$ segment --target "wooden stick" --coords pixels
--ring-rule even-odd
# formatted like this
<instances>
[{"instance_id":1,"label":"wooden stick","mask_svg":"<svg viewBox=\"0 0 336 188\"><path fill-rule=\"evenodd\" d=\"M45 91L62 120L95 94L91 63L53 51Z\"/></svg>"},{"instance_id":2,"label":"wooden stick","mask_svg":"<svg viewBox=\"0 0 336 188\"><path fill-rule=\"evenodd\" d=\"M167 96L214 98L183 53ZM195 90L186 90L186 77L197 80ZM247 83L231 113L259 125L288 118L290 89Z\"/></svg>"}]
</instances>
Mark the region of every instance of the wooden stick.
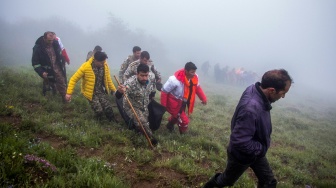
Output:
<instances>
[{"instance_id":1,"label":"wooden stick","mask_svg":"<svg viewBox=\"0 0 336 188\"><path fill-rule=\"evenodd\" d=\"M146 132L137 114L128 98L126 94L124 92L123 96L124 95L135 116L145 136L148 142L152 149L154 148L154 147L151 142L151 141ZM118 85L120 85L120 83L117 77L114 75L115 80L117 81Z\"/></svg>"}]
</instances>

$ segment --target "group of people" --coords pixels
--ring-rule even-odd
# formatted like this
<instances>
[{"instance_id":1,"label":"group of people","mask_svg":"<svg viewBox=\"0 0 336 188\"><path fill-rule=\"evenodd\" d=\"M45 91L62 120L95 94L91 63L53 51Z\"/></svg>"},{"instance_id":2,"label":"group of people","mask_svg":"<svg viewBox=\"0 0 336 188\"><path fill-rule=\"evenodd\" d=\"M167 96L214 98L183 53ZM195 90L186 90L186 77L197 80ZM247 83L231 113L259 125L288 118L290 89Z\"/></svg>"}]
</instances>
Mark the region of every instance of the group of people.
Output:
<instances>
[{"instance_id":1,"label":"group of people","mask_svg":"<svg viewBox=\"0 0 336 188\"><path fill-rule=\"evenodd\" d=\"M245 86L255 82L260 79L257 73L250 71L245 70L243 67L237 68L233 68L230 70L229 71L230 67L228 66L223 67L225 68L220 68L220 66L217 62L214 67L214 74L216 83L223 83L241 86Z\"/></svg>"},{"instance_id":2,"label":"group of people","mask_svg":"<svg viewBox=\"0 0 336 188\"><path fill-rule=\"evenodd\" d=\"M200 98L203 104L207 105L207 98L203 91L196 73L197 67L193 62L187 62L182 69L176 71L163 85L160 72L156 68L147 51L142 51L137 45L133 49L133 53L122 64L119 71L118 88L113 85L107 60L107 55L100 46L96 46L93 51L89 52L86 60L70 79L67 86L65 74L65 63L66 59L62 48L65 50L59 39L54 32L46 32L36 41L33 51L32 64L35 70L43 80L44 85L48 84L53 90L57 89L62 97L63 102L70 102L76 83L81 79L81 92L89 102L97 118L101 119L105 115L109 121L116 121L108 96L110 92L115 96L121 114L125 121L130 119L135 129L148 136L153 146L158 143L150 128L149 121L149 105L154 99L156 91L160 91L160 103L170 114L166 128L170 131L174 131L175 125L178 125L179 132L183 134L187 132L189 123L189 116L193 111L196 95ZM277 182L266 157L266 153L270 145L270 138L272 130L272 125L270 116L271 104L280 99L285 97L293 82L287 71L283 69L267 71L262 77L261 81L247 87L240 99L232 118L230 141L227 150L227 165L224 173L217 173L203 186L207 188L232 186L248 167L252 168L258 179L258 187L276 187ZM67 57L68 64L71 61Z\"/></svg>"},{"instance_id":3,"label":"group of people","mask_svg":"<svg viewBox=\"0 0 336 188\"><path fill-rule=\"evenodd\" d=\"M179 126L179 131L182 135L188 131L189 118L185 112L188 108L188 114L192 113L195 100L195 95L198 95L204 105L207 103L206 97L198 81L198 77L196 73L197 68L194 63L188 62L183 69L179 70L172 76L167 81L164 85L161 82L161 75L150 58L150 54L146 51L141 51L141 48L137 46L133 47L133 54L128 56L126 60L121 65L119 73L119 84L117 88L113 83L107 61L108 57L100 46L96 46L93 51L88 52L86 60L74 74L67 84L64 72L64 58L62 58L60 48L54 32L47 32L39 38L33 49L33 56L32 60L35 71L45 80L50 84L56 86L65 103L70 102L77 82L82 79L81 87L81 91L84 96L89 102L97 120L101 120L105 115L108 120L117 122L112 107L108 94L113 93L117 99L117 104L121 104L119 110L126 123L134 125L135 129L149 136L152 143L157 144L157 140L153 135L152 131L149 124L149 111L148 106L155 96L156 91L160 92L161 98L161 104L171 115L166 126L169 131L173 131L175 123Z\"/></svg>"}]
</instances>

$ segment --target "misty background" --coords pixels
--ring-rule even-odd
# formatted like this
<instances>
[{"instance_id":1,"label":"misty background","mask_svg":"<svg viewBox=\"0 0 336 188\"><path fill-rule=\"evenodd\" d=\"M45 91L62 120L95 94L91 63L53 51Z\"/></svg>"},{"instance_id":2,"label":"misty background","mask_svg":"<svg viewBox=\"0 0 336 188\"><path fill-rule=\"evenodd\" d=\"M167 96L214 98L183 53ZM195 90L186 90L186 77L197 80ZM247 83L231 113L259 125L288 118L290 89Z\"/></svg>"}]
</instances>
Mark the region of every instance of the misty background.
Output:
<instances>
[{"instance_id":1,"label":"misty background","mask_svg":"<svg viewBox=\"0 0 336 188\"><path fill-rule=\"evenodd\" d=\"M55 1L43 0L2 0L0 10L0 63L4 65L22 65L31 66L32 49L37 38L41 36L46 31L53 31L61 38L72 63L66 68L76 71L84 61L88 52L93 49L95 45L100 45L109 57L108 61L111 69L118 70L126 57L131 54L132 47L136 45L149 52L155 65L163 75L163 82L178 69L183 67L186 62L192 61L200 68L205 61L209 61L211 66L210 70L213 74L213 67L218 62L222 68L227 65L231 68L243 67L245 70L257 72L260 76L269 69L285 68L293 78L295 82L290 92L302 95L321 95L327 100L335 101L334 97L336 93L335 83L336 34L336 1L330 0L277 0L273 1L259 0L251 1L237 0L233 1L213 0L209 1L199 0L144 0L140 1L130 0L119 1L113 0L98 0L94 1L82 0L59 0ZM203 79L201 74L201 83L212 79Z\"/></svg>"}]
</instances>

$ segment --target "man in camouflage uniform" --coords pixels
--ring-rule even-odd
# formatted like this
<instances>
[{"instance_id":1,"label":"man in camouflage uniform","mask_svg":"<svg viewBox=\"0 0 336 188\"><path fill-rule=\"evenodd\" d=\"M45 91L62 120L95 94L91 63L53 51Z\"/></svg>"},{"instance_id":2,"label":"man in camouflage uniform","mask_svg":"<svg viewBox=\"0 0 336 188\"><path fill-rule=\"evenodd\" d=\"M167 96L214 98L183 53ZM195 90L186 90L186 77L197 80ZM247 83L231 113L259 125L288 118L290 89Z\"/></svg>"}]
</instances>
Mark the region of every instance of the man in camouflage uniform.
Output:
<instances>
[{"instance_id":1,"label":"man in camouflage uniform","mask_svg":"<svg viewBox=\"0 0 336 188\"><path fill-rule=\"evenodd\" d=\"M149 126L149 122L148 118L149 116L148 105L153 94L155 90L149 79L149 66L145 64L140 64L137 68L137 74L133 76L126 80L124 85L119 86L116 95L117 98L121 98L122 94L125 93L133 107L142 125L150 139L153 145L157 145L157 140L153 136L153 134ZM123 106L126 113L133 121L136 129L142 132L142 129L126 99L125 97L123 101Z\"/></svg>"},{"instance_id":2,"label":"man in camouflage uniform","mask_svg":"<svg viewBox=\"0 0 336 188\"><path fill-rule=\"evenodd\" d=\"M66 96L66 100L70 102L76 83L82 78L82 88L81 86L82 93L88 100L94 112L97 119L100 120L103 116L105 114L109 121L116 121L112 108L112 106L108 98L108 93L117 91L115 87L110 76L110 71L106 60L107 58L106 53L97 51L94 55L94 57L85 62L76 72L71 78L69 82Z\"/></svg>"},{"instance_id":3,"label":"man in camouflage uniform","mask_svg":"<svg viewBox=\"0 0 336 188\"><path fill-rule=\"evenodd\" d=\"M52 88L54 93L56 92L56 88L62 97L64 104L66 102L65 98L66 90L66 81L65 74L61 52L61 49L58 42L54 38L54 32L48 31L42 36L37 39L33 48L32 65L34 69L43 80L43 94L45 95L46 90Z\"/></svg>"},{"instance_id":4,"label":"man in camouflage uniform","mask_svg":"<svg viewBox=\"0 0 336 188\"><path fill-rule=\"evenodd\" d=\"M134 46L132 52L133 50L133 55L129 55L126 60L122 63L119 73L119 81L122 83L124 83L125 80L123 80L123 76L128 67L132 62L137 61L140 57L141 52L141 48L138 46Z\"/></svg>"},{"instance_id":5,"label":"man in camouflage uniform","mask_svg":"<svg viewBox=\"0 0 336 188\"><path fill-rule=\"evenodd\" d=\"M148 52L147 51L143 51L142 53L141 51L140 59L136 61L131 63L128 67L124 74L123 81L124 79L124 82L132 76L137 74L137 68L140 64L144 64L148 65L149 69L149 79L154 88L158 89L160 91L162 86L161 81L161 75L154 66L153 62L150 60L150 56Z\"/></svg>"}]
</instances>

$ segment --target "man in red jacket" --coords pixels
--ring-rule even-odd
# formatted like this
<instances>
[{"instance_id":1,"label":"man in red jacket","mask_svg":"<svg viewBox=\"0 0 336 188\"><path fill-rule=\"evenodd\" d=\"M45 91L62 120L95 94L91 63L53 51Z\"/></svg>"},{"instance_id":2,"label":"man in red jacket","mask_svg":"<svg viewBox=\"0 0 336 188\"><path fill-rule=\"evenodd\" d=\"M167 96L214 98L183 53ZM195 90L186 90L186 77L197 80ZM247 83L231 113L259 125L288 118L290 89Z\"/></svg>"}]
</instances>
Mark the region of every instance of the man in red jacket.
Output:
<instances>
[{"instance_id":1,"label":"man in red jacket","mask_svg":"<svg viewBox=\"0 0 336 188\"><path fill-rule=\"evenodd\" d=\"M172 132L174 129L174 125L177 123L181 134L185 133L188 129L189 119L185 111L186 107L188 107L188 115L190 115L193 111L194 104L195 100L195 93L199 97L202 102L205 106L207 103L207 99L198 81L198 76L196 73L197 66L192 62L188 62L183 69L178 70L173 76L170 76L166 83L163 86L161 93L161 104L166 107L167 110L171 115L168 120L167 129Z\"/></svg>"}]
</instances>

